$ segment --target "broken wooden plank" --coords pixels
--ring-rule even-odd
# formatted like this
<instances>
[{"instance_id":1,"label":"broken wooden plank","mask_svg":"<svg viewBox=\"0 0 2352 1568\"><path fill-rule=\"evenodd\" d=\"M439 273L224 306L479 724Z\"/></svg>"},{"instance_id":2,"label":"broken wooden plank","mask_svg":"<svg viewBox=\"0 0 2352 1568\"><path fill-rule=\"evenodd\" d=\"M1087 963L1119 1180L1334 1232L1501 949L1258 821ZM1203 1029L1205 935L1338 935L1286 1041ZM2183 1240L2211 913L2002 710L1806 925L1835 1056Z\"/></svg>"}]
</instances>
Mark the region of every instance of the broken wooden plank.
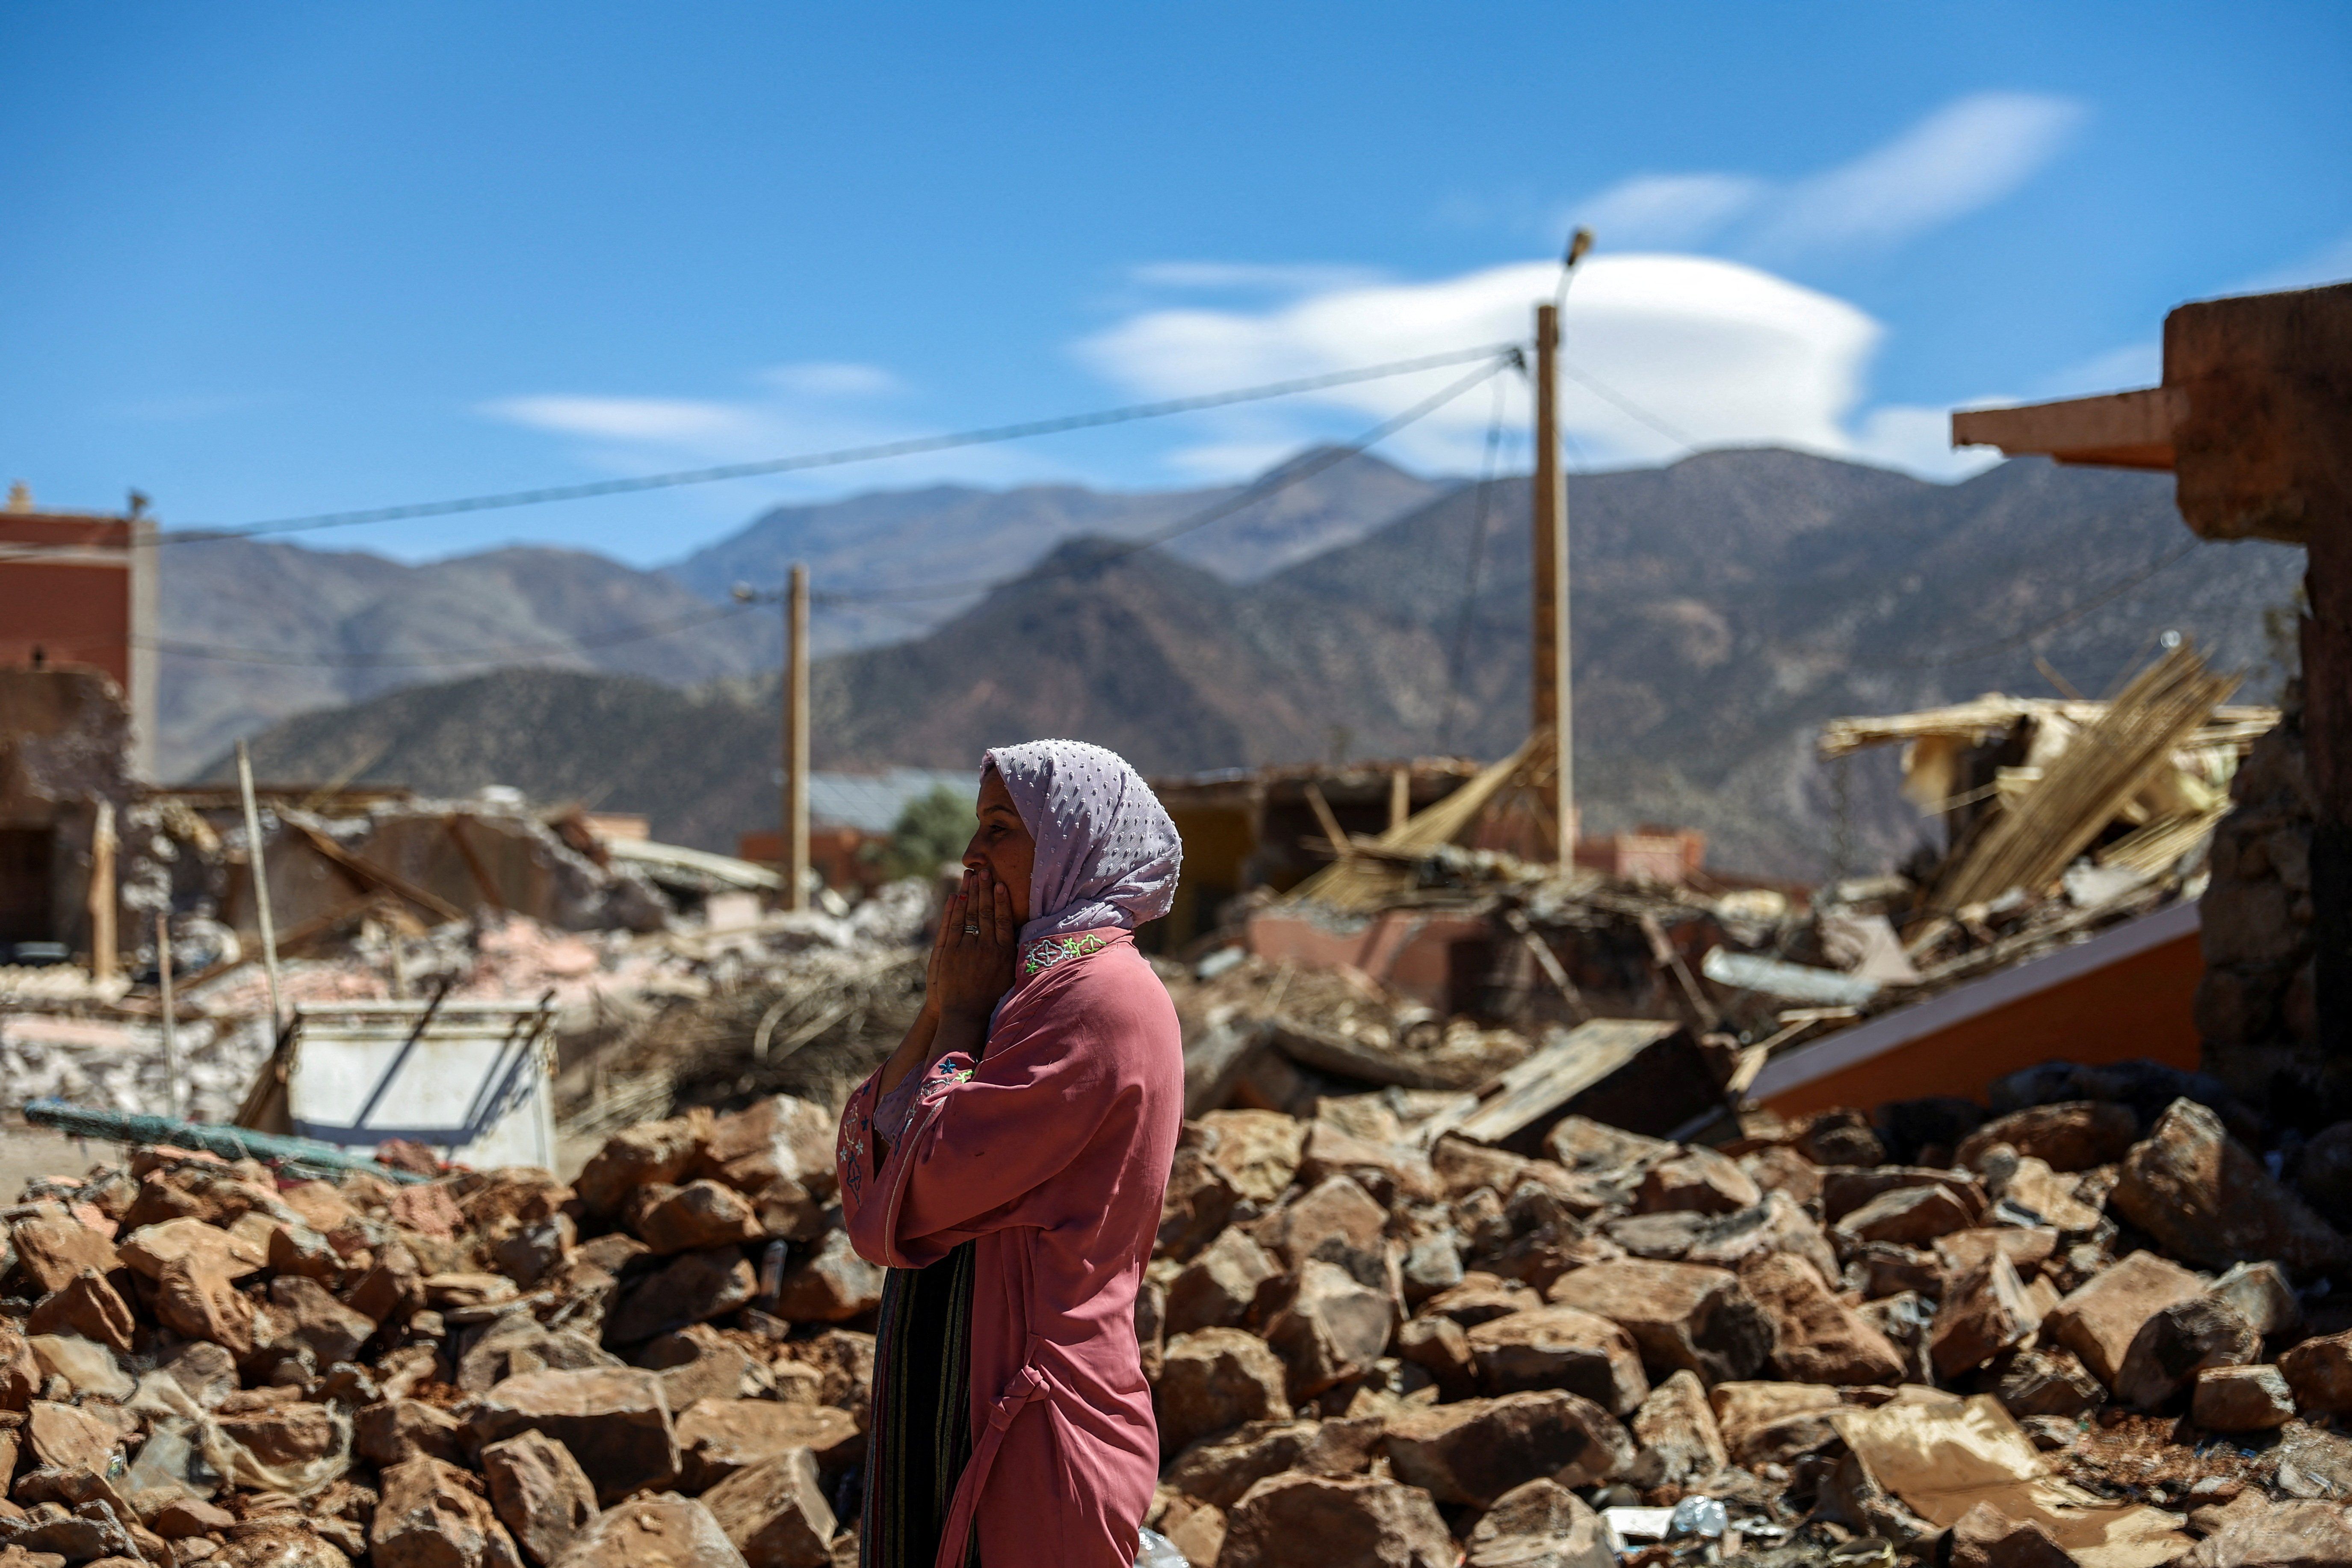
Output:
<instances>
[{"instance_id":1,"label":"broken wooden plank","mask_svg":"<svg viewBox=\"0 0 2352 1568\"><path fill-rule=\"evenodd\" d=\"M1526 1046L1523 1039L1517 1040L1507 1056L1486 1047L1486 1037L1481 1035L1477 1047L1466 1049L1448 1043L1428 1050L1380 1042L1318 1027L1292 1017L1276 1016L1265 1021L1271 1043L1293 1061L1315 1070L1374 1084L1418 1089L1455 1089L1468 1088L1491 1079Z\"/></svg>"},{"instance_id":2,"label":"broken wooden plank","mask_svg":"<svg viewBox=\"0 0 2352 1568\"><path fill-rule=\"evenodd\" d=\"M1535 1153L1544 1133L1565 1115L1576 1114L1628 1130L1661 1136L1720 1105L1723 1096L1690 1031L1674 1021L1650 1019L1595 1019L1564 1034L1501 1076L1494 1091L1453 1131L1473 1141Z\"/></svg>"}]
</instances>

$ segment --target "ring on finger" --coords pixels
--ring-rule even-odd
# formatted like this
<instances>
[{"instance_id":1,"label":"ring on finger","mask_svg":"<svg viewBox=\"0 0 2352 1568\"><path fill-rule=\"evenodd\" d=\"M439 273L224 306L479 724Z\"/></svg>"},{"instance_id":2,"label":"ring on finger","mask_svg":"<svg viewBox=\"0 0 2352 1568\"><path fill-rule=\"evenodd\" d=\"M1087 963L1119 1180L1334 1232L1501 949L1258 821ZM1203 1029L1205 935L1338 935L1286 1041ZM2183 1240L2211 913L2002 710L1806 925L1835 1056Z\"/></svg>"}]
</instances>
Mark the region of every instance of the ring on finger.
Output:
<instances>
[{"instance_id":1,"label":"ring on finger","mask_svg":"<svg viewBox=\"0 0 2352 1568\"><path fill-rule=\"evenodd\" d=\"M979 925L972 923L967 923L963 928L964 934L968 936L977 936L981 934L981 929Z\"/></svg>"}]
</instances>

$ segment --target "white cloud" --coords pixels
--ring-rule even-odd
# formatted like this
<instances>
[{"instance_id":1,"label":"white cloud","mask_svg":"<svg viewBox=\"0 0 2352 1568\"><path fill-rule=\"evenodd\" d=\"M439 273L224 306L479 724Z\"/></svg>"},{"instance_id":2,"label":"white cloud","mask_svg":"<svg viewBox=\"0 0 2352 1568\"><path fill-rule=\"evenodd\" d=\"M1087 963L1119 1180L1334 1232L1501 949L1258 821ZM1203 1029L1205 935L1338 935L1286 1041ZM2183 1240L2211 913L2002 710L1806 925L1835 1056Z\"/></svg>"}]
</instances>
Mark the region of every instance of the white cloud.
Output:
<instances>
[{"instance_id":1,"label":"white cloud","mask_svg":"<svg viewBox=\"0 0 2352 1568\"><path fill-rule=\"evenodd\" d=\"M1130 269L1129 278L1134 283L1150 288L1194 290L1253 290L1289 292L1320 289L1370 281L1380 276L1373 268L1322 264L1262 264L1192 261L1168 261L1142 265Z\"/></svg>"},{"instance_id":2,"label":"white cloud","mask_svg":"<svg viewBox=\"0 0 2352 1568\"><path fill-rule=\"evenodd\" d=\"M2252 277L2225 291L2231 294L2281 291L2352 281L2352 233L2347 233L2317 251Z\"/></svg>"},{"instance_id":3,"label":"white cloud","mask_svg":"<svg viewBox=\"0 0 2352 1568\"><path fill-rule=\"evenodd\" d=\"M1571 222L1559 226L1564 230L1579 222L1609 237L1613 248L1682 247L1705 242L1760 201L1769 188L1763 181L1719 173L1663 175L1646 174L1625 180L1573 209Z\"/></svg>"},{"instance_id":4,"label":"white cloud","mask_svg":"<svg viewBox=\"0 0 2352 1568\"><path fill-rule=\"evenodd\" d=\"M2162 352L2159 341L2147 340L2117 346L2066 367L2043 379L2036 387L2038 397L2053 398L2094 395L2157 385L2162 380Z\"/></svg>"},{"instance_id":5,"label":"white cloud","mask_svg":"<svg viewBox=\"0 0 2352 1568\"><path fill-rule=\"evenodd\" d=\"M1739 263L1689 256L1602 254L1580 266L1563 320L1564 362L1579 374L1563 380L1562 423L1590 461L1659 461L1696 445L1777 443L1850 455L1860 449L1847 427L1880 327L1852 304ZM1077 345L1085 362L1139 395L1170 397L1528 337L1534 302L1549 295L1558 276L1554 263L1509 265L1435 281L1340 288L1258 310L1175 309L1145 311ZM1332 389L1292 403L1257 406L1216 423L1211 437L1171 459L1189 471L1211 470L1222 457L1237 475L1265 449L1329 437L1398 412L1461 375L1457 368ZM1394 439L1392 451L1409 462L1463 472L1477 463L1493 405L1483 392L1461 398ZM1515 428L1528 418L1523 383L1512 376L1504 416Z\"/></svg>"},{"instance_id":6,"label":"white cloud","mask_svg":"<svg viewBox=\"0 0 2352 1568\"><path fill-rule=\"evenodd\" d=\"M741 411L722 404L690 400L562 395L543 395L505 398L484 404L479 411L503 420L550 432L609 439L675 442L722 437L738 431L742 424Z\"/></svg>"},{"instance_id":7,"label":"white cloud","mask_svg":"<svg viewBox=\"0 0 2352 1568\"><path fill-rule=\"evenodd\" d=\"M1894 140L1845 164L1804 180L1784 193L1754 240L1768 254L1896 244L1992 204L2017 189L2053 156L2084 114L2082 106L2069 100L2037 94L1993 91L1961 99L1937 110Z\"/></svg>"},{"instance_id":8,"label":"white cloud","mask_svg":"<svg viewBox=\"0 0 2352 1568\"><path fill-rule=\"evenodd\" d=\"M1887 405L1871 409L1860 418L1850 455L1862 460L1940 480L1958 480L1997 464L2002 458L1996 449L1980 447L1953 448L1950 439L1951 408L1937 406Z\"/></svg>"},{"instance_id":9,"label":"white cloud","mask_svg":"<svg viewBox=\"0 0 2352 1568\"><path fill-rule=\"evenodd\" d=\"M872 365L852 363L812 362L771 367L759 374L759 381L787 393L816 396L872 397L900 391L899 380L887 370Z\"/></svg>"}]
</instances>

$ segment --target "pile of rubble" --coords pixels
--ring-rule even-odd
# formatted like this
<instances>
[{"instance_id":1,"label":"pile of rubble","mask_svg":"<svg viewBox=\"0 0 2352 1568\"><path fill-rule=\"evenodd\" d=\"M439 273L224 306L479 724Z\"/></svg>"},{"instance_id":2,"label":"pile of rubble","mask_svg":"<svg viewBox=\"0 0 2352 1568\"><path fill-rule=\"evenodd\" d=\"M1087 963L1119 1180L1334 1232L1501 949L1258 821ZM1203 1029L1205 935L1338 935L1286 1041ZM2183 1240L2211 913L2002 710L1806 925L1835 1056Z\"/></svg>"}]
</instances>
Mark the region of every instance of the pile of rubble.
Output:
<instances>
[{"instance_id":1,"label":"pile of rubble","mask_svg":"<svg viewBox=\"0 0 2352 1568\"><path fill-rule=\"evenodd\" d=\"M1505 1149L1442 1131L1442 1090L1323 1096L1308 1116L1223 1109L1187 1122L1137 1319L1167 1465L1149 1521L1197 1568L1330 1563L1433 1568L1712 1562L2186 1564L2336 1561L2352 1549L2352 1441L2336 1427L2352 1410L2352 1126L2263 1156L2259 1127L2206 1082L2168 1071L2042 1068L2003 1084L1998 1116L1945 1100L1785 1121L1756 1111L1719 1148L1673 1143L1569 1115ZM833 1204L831 1113L782 1095L726 1117L700 1110L612 1136L568 1187L543 1171L442 1172L391 1148L407 1168L310 1182L163 1146L134 1149L126 1165L35 1182L14 1209L0 1331L0 1443L13 1450L0 1563L291 1568L691 1563L809 1568L852 1563L880 1271L852 1255Z\"/></svg>"}]
</instances>

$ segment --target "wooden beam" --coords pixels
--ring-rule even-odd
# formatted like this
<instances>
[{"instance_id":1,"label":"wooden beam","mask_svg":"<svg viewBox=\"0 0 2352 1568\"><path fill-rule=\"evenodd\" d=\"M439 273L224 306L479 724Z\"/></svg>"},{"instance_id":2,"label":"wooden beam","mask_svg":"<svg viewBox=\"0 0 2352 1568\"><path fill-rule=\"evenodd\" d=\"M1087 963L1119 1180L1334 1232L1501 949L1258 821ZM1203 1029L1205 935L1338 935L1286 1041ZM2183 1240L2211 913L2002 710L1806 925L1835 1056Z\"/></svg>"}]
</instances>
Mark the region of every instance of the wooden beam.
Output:
<instances>
[{"instance_id":1,"label":"wooden beam","mask_svg":"<svg viewBox=\"0 0 2352 1568\"><path fill-rule=\"evenodd\" d=\"M2096 396L2013 407L1957 411L1952 416L1952 446L1992 446L2007 456L2045 455L2062 463L2168 471L2175 468L2174 431L2188 415L2188 396L2182 387L2164 386Z\"/></svg>"}]
</instances>

